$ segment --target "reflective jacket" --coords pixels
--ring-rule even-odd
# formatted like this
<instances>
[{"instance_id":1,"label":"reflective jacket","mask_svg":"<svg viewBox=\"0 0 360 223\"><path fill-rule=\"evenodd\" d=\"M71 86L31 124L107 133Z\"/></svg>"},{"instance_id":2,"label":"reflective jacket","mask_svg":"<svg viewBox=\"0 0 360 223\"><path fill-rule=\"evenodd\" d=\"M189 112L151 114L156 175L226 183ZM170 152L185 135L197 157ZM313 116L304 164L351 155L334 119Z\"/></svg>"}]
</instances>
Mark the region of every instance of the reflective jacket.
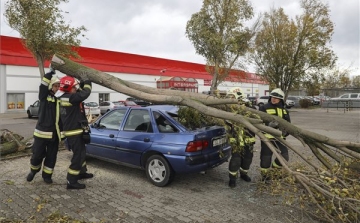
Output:
<instances>
[{"instance_id":1,"label":"reflective jacket","mask_svg":"<svg viewBox=\"0 0 360 223\"><path fill-rule=\"evenodd\" d=\"M269 99L269 103L265 104L264 106L260 106L259 109L259 111L261 111L265 112L269 114L278 116L289 122L291 122L290 117L288 110L284 108L284 105L282 100L277 104L272 104L270 100ZM275 137L270 134L267 133L264 135L268 138L273 138ZM267 123L266 125L268 125Z\"/></svg>"},{"instance_id":2,"label":"reflective jacket","mask_svg":"<svg viewBox=\"0 0 360 223\"><path fill-rule=\"evenodd\" d=\"M45 74L39 87L39 93L38 98L40 102L38 113L38 121L34 132L34 136L38 138L48 139L52 139L55 133L61 141L62 122L58 119L60 118L59 111L59 104L57 99L54 95L51 90L48 89L51 79L54 73L50 72Z\"/></svg>"},{"instance_id":3,"label":"reflective jacket","mask_svg":"<svg viewBox=\"0 0 360 223\"><path fill-rule=\"evenodd\" d=\"M80 90L73 94L65 93L59 97L60 103L60 112L61 118L63 125L64 133L65 137L69 137L83 134L83 129L81 123L88 123L85 117L85 113L82 102L88 98L91 92L92 87L90 81L85 81L83 89Z\"/></svg>"}]
</instances>

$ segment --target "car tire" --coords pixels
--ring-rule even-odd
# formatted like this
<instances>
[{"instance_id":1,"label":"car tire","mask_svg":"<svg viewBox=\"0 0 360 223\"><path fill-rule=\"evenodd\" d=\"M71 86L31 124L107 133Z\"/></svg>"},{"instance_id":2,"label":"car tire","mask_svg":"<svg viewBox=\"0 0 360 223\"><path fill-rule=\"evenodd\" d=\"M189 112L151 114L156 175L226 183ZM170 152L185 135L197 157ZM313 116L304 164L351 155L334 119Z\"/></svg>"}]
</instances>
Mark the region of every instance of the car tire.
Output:
<instances>
[{"instance_id":1,"label":"car tire","mask_svg":"<svg viewBox=\"0 0 360 223\"><path fill-rule=\"evenodd\" d=\"M27 114L29 119L33 118L32 117L31 113L28 109Z\"/></svg>"},{"instance_id":2,"label":"car tire","mask_svg":"<svg viewBox=\"0 0 360 223\"><path fill-rule=\"evenodd\" d=\"M264 103L259 103L258 106L260 107L264 105Z\"/></svg>"},{"instance_id":3,"label":"car tire","mask_svg":"<svg viewBox=\"0 0 360 223\"><path fill-rule=\"evenodd\" d=\"M163 187L167 185L172 181L174 177L174 173L171 167L168 162L163 156L159 155L153 155L148 158L146 162L146 166L145 171L146 169L146 175L149 181L156 186L161 187Z\"/></svg>"}]
</instances>

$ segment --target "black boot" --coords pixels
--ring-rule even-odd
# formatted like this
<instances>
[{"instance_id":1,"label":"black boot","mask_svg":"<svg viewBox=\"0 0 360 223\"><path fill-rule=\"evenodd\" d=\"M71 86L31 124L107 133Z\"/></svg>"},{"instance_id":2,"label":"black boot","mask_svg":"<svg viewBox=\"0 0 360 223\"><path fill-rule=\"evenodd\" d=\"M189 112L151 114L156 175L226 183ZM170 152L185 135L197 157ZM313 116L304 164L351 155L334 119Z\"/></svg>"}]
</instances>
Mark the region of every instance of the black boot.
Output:
<instances>
[{"instance_id":1,"label":"black boot","mask_svg":"<svg viewBox=\"0 0 360 223\"><path fill-rule=\"evenodd\" d=\"M79 174L78 178L79 180L84 179L94 178L92 177L95 176L91 173L82 173L84 174Z\"/></svg>"},{"instance_id":2,"label":"black boot","mask_svg":"<svg viewBox=\"0 0 360 223\"><path fill-rule=\"evenodd\" d=\"M67 185L67 189L85 189L86 187L86 185L85 184L81 184L77 182L73 183L68 182Z\"/></svg>"},{"instance_id":3,"label":"black boot","mask_svg":"<svg viewBox=\"0 0 360 223\"><path fill-rule=\"evenodd\" d=\"M236 187L236 176L231 176L233 175L229 174L229 187L232 188Z\"/></svg>"},{"instance_id":4,"label":"black boot","mask_svg":"<svg viewBox=\"0 0 360 223\"><path fill-rule=\"evenodd\" d=\"M27 178L26 178L28 182L31 182L34 178L34 177L37 172L31 171L27 176Z\"/></svg>"},{"instance_id":5,"label":"black boot","mask_svg":"<svg viewBox=\"0 0 360 223\"><path fill-rule=\"evenodd\" d=\"M246 174L248 173L241 173L240 171L240 178L247 182L251 182L251 178Z\"/></svg>"},{"instance_id":6,"label":"black boot","mask_svg":"<svg viewBox=\"0 0 360 223\"><path fill-rule=\"evenodd\" d=\"M49 177L45 177L47 178L43 178L44 182L48 184L52 184L53 182L51 178Z\"/></svg>"}]
</instances>

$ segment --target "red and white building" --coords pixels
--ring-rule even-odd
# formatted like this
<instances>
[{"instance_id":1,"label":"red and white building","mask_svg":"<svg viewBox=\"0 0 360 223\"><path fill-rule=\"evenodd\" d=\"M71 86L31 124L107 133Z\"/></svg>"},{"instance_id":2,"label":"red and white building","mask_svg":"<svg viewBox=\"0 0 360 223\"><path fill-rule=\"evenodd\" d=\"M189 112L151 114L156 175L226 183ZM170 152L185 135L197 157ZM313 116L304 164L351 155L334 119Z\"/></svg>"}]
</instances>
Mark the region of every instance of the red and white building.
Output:
<instances>
[{"instance_id":1,"label":"red and white building","mask_svg":"<svg viewBox=\"0 0 360 223\"><path fill-rule=\"evenodd\" d=\"M151 87L166 89L174 89L201 93L210 90L212 76L207 73L204 64L193 63L152 57L127 53L117 52L84 47L79 47L78 52L82 59L78 62L84 65L115 76L121 79ZM16 111L23 111L37 100L40 81L39 69L35 60L31 54L22 44L19 38L4 36L0 36L0 42L1 46L0 55L0 113ZM230 75L217 89L225 91L234 87L240 87L244 93L250 96L263 96L269 89L269 85L254 74L241 71ZM94 84L92 92L87 101L113 101L126 99L128 96L99 85ZM65 75L57 72L58 77ZM44 63L47 68L50 63Z\"/></svg>"}]
</instances>

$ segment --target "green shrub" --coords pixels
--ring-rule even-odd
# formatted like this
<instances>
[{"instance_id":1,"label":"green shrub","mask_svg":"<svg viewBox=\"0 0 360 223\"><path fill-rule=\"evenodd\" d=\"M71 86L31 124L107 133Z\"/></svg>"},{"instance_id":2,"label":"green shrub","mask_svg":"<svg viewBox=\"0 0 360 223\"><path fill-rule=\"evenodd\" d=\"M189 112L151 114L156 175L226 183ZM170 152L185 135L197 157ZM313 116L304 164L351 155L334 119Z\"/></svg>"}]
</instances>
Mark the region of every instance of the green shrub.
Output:
<instances>
[{"instance_id":1,"label":"green shrub","mask_svg":"<svg viewBox=\"0 0 360 223\"><path fill-rule=\"evenodd\" d=\"M308 99L300 99L299 102L299 104L301 108L307 108L311 106L312 104L310 100Z\"/></svg>"}]
</instances>

